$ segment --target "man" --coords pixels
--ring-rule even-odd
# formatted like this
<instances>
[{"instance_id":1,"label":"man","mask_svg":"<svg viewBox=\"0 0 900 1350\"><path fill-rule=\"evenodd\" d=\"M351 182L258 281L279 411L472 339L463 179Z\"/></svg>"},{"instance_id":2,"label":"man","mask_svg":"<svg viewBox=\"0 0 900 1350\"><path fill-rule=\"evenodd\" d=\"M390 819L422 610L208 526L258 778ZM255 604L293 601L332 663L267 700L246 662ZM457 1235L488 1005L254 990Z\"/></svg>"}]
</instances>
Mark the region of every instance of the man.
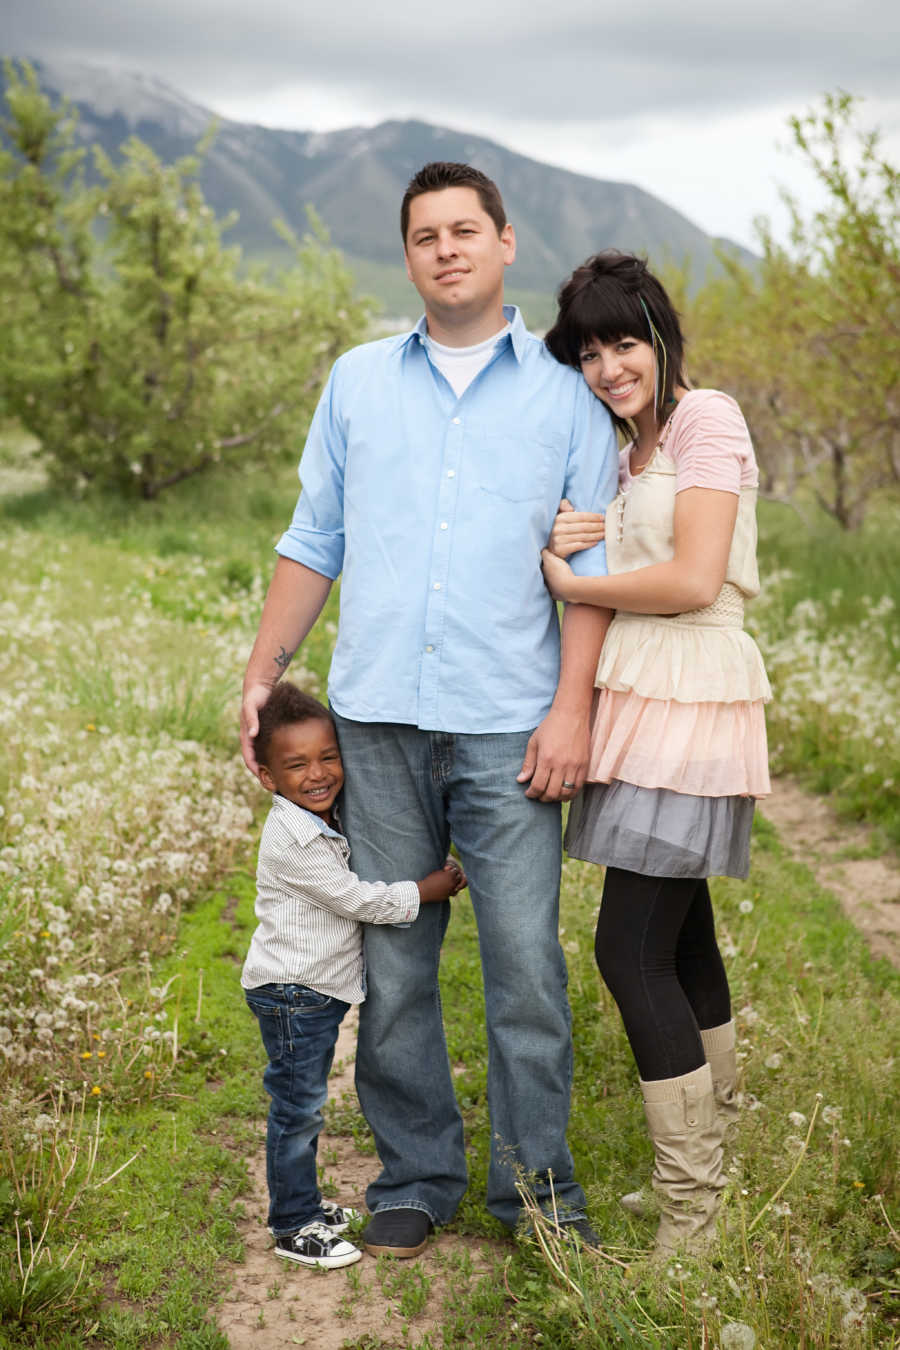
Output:
<instances>
[{"instance_id":1,"label":"man","mask_svg":"<svg viewBox=\"0 0 900 1350\"><path fill-rule=\"evenodd\" d=\"M575 372L556 363L503 299L504 271L515 258L515 237L495 184L468 165L435 163L415 174L403 199L401 223L408 275L424 301L425 315L413 333L359 346L336 362L311 426L301 466L303 489L290 528L276 547L280 554L246 676L242 720L244 752L250 767L257 711L314 623L334 579L342 572L341 621L328 685L348 783L342 811L355 871L365 880L424 875L441 864L452 838L467 872L482 954L489 1052L488 1085L492 1135L487 1207L511 1228L520 1214L516 1176L523 1173L549 1210L551 1180L562 1217L590 1234L566 1139L572 1058L565 964L557 939L561 801L570 799L584 780L593 676L608 616L590 607L567 608L561 628L541 578L539 554L563 495L581 509L602 509L616 492L617 458L609 415ZM360 1016L356 1086L384 1168L366 1194L373 1217L363 1235L368 1251L407 1258L421 1252L433 1227L450 1221L467 1184L464 1140L444 1040L436 974L450 906L434 904L410 926L366 928L368 991ZM605 573L603 546L572 558L579 571Z\"/></svg>"}]
</instances>

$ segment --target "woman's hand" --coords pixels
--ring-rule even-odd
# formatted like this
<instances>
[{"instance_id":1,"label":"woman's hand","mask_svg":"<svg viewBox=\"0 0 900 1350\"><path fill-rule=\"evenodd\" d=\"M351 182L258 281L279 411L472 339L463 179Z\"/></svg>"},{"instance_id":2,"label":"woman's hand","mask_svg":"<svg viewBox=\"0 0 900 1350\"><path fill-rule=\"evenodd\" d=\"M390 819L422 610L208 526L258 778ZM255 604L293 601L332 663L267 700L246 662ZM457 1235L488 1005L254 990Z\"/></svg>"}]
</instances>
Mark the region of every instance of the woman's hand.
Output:
<instances>
[{"instance_id":1,"label":"woman's hand","mask_svg":"<svg viewBox=\"0 0 900 1350\"><path fill-rule=\"evenodd\" d=\"M563 499L553 525L548 546L549 550L559 558L564 559L569 557L572 553L592 547L605 538L605 516L599 513L585 512L576 512L568 500Z\"/></svg>"},{"instance_id":2,"label":"woman's hand","mask_svg":"<svg viewBox=\"0 0 900 1350\"><path fill-rule=\"evenodd\" d=\"M568 563L551 552L549 548L545 548L542 552L542 567L545 584L555 600L564 601L570 599L571 587L576 578Z\"/></svg>"}]
</instances>

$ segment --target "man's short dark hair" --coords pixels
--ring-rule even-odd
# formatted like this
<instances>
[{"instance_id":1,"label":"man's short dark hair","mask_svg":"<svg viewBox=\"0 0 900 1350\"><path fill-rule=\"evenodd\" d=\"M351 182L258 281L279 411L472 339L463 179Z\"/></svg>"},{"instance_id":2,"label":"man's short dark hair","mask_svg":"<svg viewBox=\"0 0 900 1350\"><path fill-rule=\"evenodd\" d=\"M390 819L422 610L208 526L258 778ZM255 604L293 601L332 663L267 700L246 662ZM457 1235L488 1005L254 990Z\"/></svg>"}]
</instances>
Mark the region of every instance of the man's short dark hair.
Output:
<instances>
[{"instance_id":1,"label":"man's short dark hair","mask_svg":"<svg viewBox=\"0 0 900 1350\"><path fill-rule=\"evenodd\" d=\"M259 729L254 741L254 750L257 763L268 766L267 756L271 739L275 731L284 725L302 723L315 718L327 721L333 725L333 720L329 711L321 702L288 681L278 683L259 712Z\"/></svg>"},{"instance_id":2,"label":"man's short dark hair","mask_svg":"<svg viewBox=\"0 0 900 1350\"><path fill-rule=\"evenodd\" d=\"M424 165L410 180L403 198L401 208L401 232L405 247L407 236L411 202L417 196L454 187L473 188L477 193L482 207L495 224L499 236L507 223L506 215L500 192L495 183L482 172L467 164L454 162L435 161Z\"/></svg>"}]
</instances>

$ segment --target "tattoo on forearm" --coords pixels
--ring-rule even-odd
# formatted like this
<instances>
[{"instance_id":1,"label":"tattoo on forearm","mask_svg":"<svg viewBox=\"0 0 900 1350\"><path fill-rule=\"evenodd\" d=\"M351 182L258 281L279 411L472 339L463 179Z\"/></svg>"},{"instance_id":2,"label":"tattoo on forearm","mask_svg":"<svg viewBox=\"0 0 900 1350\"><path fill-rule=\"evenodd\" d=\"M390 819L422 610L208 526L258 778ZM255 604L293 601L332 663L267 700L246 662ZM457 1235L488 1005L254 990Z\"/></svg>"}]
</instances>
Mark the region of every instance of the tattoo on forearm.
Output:
<instances>
[{"instance_id":1,"label":"tattoo on forearm","mask_svg":"<svg viewBox=\"0 0 900 1350\"><path fill-rule=\"evenodd\" d=\"M288 668L294 654L293 652L289 652L282 646L279 654L274 657L275 663L282 672Z\"/></svg>"}]
</instances>

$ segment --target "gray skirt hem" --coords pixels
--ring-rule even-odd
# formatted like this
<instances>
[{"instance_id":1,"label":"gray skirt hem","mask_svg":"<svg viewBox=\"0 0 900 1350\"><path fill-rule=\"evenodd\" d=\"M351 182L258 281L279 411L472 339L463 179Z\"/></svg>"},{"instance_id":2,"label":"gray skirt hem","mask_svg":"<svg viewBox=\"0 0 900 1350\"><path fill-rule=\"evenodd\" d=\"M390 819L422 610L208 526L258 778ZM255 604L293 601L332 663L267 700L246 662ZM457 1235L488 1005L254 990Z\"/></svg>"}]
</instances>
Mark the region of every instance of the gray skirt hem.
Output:
<instances>
[{"instance_id":1,"label":"gray skirt hem","mask_svg":"<svg viewBox=\"0 0 900 1350\"><path fill-rule=\"evenodd\" d=\"M755 800L747 796L701 797L660 788L655 790L615 780L608 784L588 783L571 805L564 845L570 857L650 876L700 879L716 874L745 880L749 871L749 847Z\"/></svg>"}]
</instances>

